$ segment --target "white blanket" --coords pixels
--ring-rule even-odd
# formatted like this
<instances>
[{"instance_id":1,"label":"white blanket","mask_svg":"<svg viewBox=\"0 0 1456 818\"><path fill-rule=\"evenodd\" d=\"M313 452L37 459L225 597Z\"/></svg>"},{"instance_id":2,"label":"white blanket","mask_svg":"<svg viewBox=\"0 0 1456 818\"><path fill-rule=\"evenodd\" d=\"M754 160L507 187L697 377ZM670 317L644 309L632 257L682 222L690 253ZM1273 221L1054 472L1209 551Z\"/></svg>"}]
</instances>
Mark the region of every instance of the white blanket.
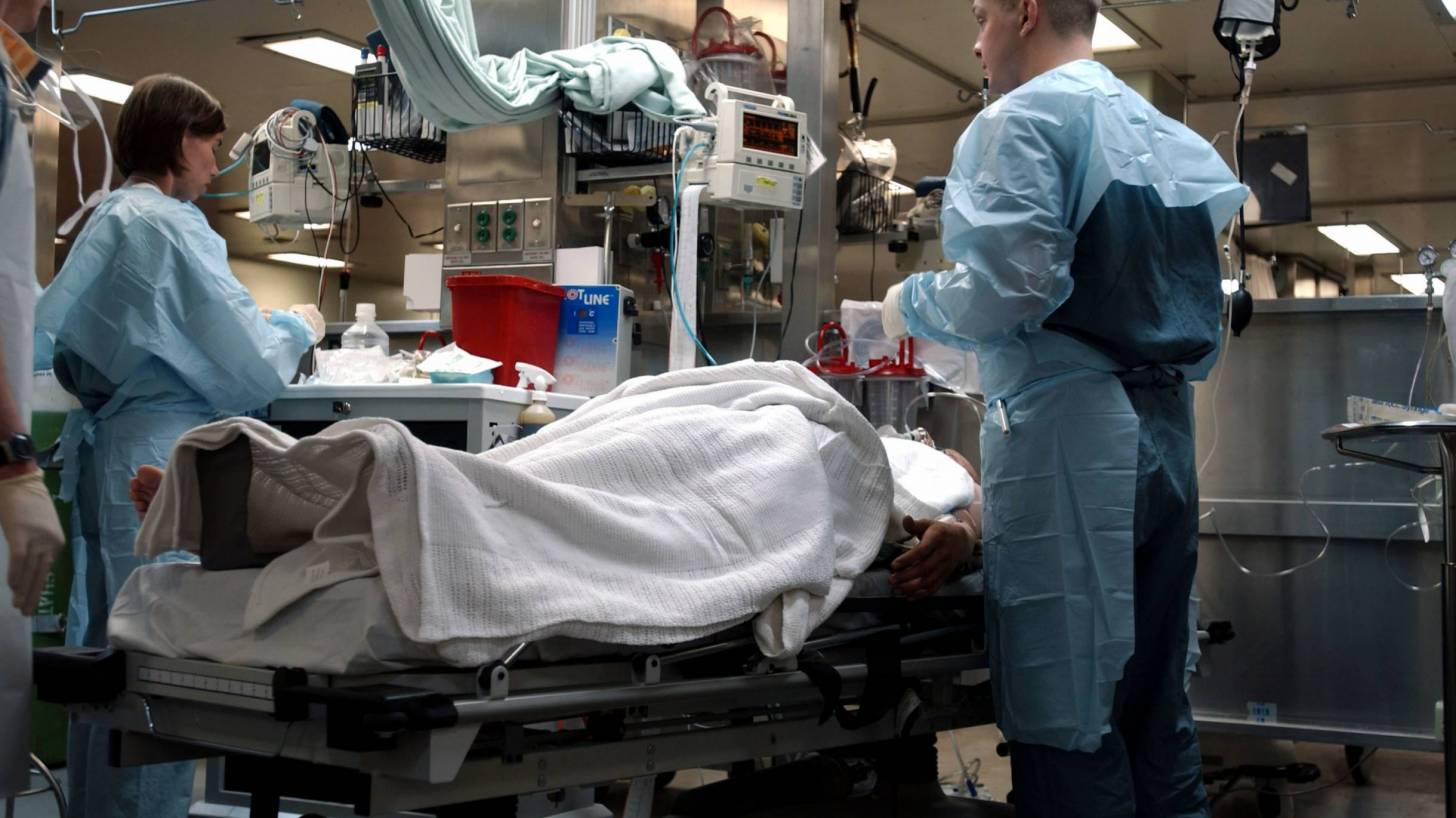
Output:
<instances>
[{"instance_id":1,"label":"white blanket","mask_svg":"<svg viewBox=\"0 0 1456 818\"><path fill-rule=\"evenodd\" d=\"M270 563L250 594L243 624L260 629L303 596L351 577L380 573L392 609L404 634L457 666L488 663L516 643L560 635L630 646L675 643L705 636L751 618L760 649L770 658L796 654L809 632L831 614L877 551L891 515L891 479L883 448L869 424L833 390L797 364L744 363L632 380L525 440L477 456L424 445L391 420L349 420L299 442L257 421L236 418L196 429L178 442L161 489L138 538L138 552L151 555L175 548L197 550L201 518L195 471L195 454L245 436L251 443L255 470L249 495L249 535L310 531L309 542Z\"/></svg>"}]
</instances>

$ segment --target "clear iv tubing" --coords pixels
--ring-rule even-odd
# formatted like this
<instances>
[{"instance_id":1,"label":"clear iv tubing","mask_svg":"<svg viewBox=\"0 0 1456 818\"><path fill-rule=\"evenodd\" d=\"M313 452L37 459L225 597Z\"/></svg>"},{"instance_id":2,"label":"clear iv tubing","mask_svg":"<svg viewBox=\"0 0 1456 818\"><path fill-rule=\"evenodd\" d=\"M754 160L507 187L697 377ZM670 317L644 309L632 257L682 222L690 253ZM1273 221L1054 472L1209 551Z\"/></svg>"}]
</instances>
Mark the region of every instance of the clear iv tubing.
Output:
<instances>
[{"instance_id":1,"label":"clear iv tubing","mask_svg":"<svg viewBox=\"0 0 1456 818\"><path fill-rule=\"evenodd\" d=\"M1254 571L1246 566L1234 555L1217 523L1216 507L1200 515L1199 520L1209 520L1220 543L1229 559L1240 572L1248 576L1262 578L1280 578L1292 575L1319 562L1327 555L1332 539L1332 532L1308 501L1304 489L1305 480L1310 474L1319 471L1364 467L1372 464L1364 462L1351 462L1349 463L1335 463L1312 467L1303 472L1297 482L1297 490L1299 501L1326 536L1322 547L1314 557L1297 565L1271 573Z\"/></svg>"},{"instance_id":2,"label":"clear iv tubing","mask_svg":"<svg viewBox=\"0 0 1456 818\"><path fill-rule=\"evenodd\" d=\"M983 401L959 390L951 389L951 391L939 392L926 392L916 397L908 403L902 415L902 428L911 429L910 419L913 415L916 406L923 402L928 404L932 398L952 398L970 403L975 411L979 420L984 424L986 405Z\"/></svg>"},{"instance_id":3,"label":"clear iv tubing","mask_svg":"<svg viewBox=\"0 0 1456 818\"><path fill-rule=\"evenodd\" d=\"M1311 467L1301 474L1297 486L1300 503L1324 533L1325 539L1318 553L1308 561L1274 572L1259 572L1249 568L1235 556L1218 526L1215 507L1200 515L1199 520L1208 520L1225 554L1239 572L1247 576L1269 579L1288 577L1319 562L1328 554L1333 534L1308 500L1304 490L1304 483L1307 477L1314 472L1370 466L1375 464L1367 462L1347 462ZM1389 549L1393 539L1412 527L1422 527L1424 532L1426 524L1422 519L1401 525L1391 532L1384 542L1384 560L1388 572L1399 585L1414 592L1426 592L1440 588L1440 583L1430 586L1417 586L1408 582L1396 573L1389 560ZM1412 488L1411 493L1422 513L1427 504L1418 494L1423 483L1419 483Z\"/></svg>"},{"instance_id":4,"label":"clear iv tubing","mask_svg":"<svg viewBox=\"0 0 1456 818\"><path fill-rule=\"evenodd\" d=\"M1385 540L1383 552L1383 557L1387 571L1398 584L1410 591L1419 593L1434 591L1441 587L1440 579L1430 586L1420 586L1409 583L1397 573L1391 564L1389 556L1390 546L1396 536L1408 529L1422 525L1418 520L1403 525L1394 530Z\"/></svg>"},{"instance_id":5,"label":"clear iv tubing","mask_svg":"<svg viewBox=\"0 0 1456 818\"><path fill-rule=\"evenodd\" d=\"M842 338L837 338L825 345L823 349L815 349L814 345L818 340L818 335L821 331L816 329L804 337L804 349L810 356L803 361L806 368L821 362L830 355L837 355L846 344ZM848 344L851 358L857 341L865 344L884 344L888 353L898 347L889 339L861 339L850 338ZM858 372L864 376L876 372L895 363L888 360Z\"/></svg>"},{"instance_id":6,"label":"clear iv tubing","mask_svg":"<svg viewBox=\"0 0 1456 818\"><path fill-rule=\"evenodd\" d=\"M1425 312L1425 325L1423 333L1423 345L1413 374L1407 401L1408 406L1413 405L1414 393L1423 365L1427 350L1430 344L1430 331L1433 314L1433 310L1428 308Z\"/></svg>"},{"instance_id":7,"label":"clear iv tubing","mask_svg":"<svg viewBox=\"0 0 1456 818\"><path fill-rule=\"evenodd\" d=\"M801 362L804 367L812 367L822 362L826 357L837 353L844 344L842 341L834 341L827 345L822 350L814 351L808 358ZM892 360L886 360L875 366L861 370L855 374L863 376L870 375L894 364Z\"/></svg>"}]
</instances>

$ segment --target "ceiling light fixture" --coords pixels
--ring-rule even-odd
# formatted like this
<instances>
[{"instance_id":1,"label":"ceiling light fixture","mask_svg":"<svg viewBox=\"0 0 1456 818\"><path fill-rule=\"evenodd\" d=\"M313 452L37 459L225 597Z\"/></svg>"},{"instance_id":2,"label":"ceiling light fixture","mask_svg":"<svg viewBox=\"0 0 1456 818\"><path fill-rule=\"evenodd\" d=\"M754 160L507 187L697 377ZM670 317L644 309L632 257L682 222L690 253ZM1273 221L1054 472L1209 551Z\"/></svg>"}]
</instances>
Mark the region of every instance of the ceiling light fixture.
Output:
<instances>
[{"instance_id":1,"label":"ceiling light fixture","mask_svg":"<svg viewBox=\"0 0 1456 818\"><path fill-rule=\"evenodd\" d=\"M267 50L338 72L352 75L360 60L361 46L329 33L316 30L312 31L243 39L243 44L254 45Z\"/></svg>"},{"instance_id":2,"label":"ceiling light fixture","mask_svg":"<svg viewBox=\"0 0 1456 818\"><path fill-rule=\"evenodd\" d=\"M270 260L288 264L316 268L322 266L328 269L337 269L346 266L342 260L320 257L301 253L288 252L268 254L266 257Z\"/></svg>"},{"instance_id":3,"label":"ceiling light fixture","mask_svg":"<svg viewBox=\"0 0 1456 818\"><path fill-rule=\"evenodd\" d=\"M1372 225L1364 223L1320 226L1316 229L1327 238L1338 244L1352 255L1363 256L1397 254L1401 252L1400 248Z\"/></svg>"},{"instance_id":4,"label":"ceiling light fixture","mask_svg":"<svg viewBox=\"0 0 1456 818\"><path fill-rule=\"evenodd\" d=\"M1141 48L1140 44L1124 29L1103 13L1099 13L1097 19L1092 39L1094 53L1133 50ZM1456 2L1456 0L1446 0L1446 2Z\"/></svg>"},{"instance_id":5,"label":"ceiling light fixture","mask_svg":"<svg viewBox=\"0 0 1456 818\"><path fill-rule=\"evenodd\" d=\"M131 85L85 73L64 73L62 81L65 87L72 89L78 89L93 98L121 105L129 96L132 89Z\"/></svg>"},{"instance_id":6,"label":"ceiling light fixture","mask_svg":"<svg viewBox=\"0 0 1456 818\"><path fill-rule=\"evenodd\" d=\"M1405 273L1403 274L1393 274L1389 276L1391 280L1412 294L1424 296L1426 292L1426 279L1423 273ZM1438 278L1433 279L1434 296L1439 298L1444 294L1445 282Z\"/></svg>"}]
</instances>

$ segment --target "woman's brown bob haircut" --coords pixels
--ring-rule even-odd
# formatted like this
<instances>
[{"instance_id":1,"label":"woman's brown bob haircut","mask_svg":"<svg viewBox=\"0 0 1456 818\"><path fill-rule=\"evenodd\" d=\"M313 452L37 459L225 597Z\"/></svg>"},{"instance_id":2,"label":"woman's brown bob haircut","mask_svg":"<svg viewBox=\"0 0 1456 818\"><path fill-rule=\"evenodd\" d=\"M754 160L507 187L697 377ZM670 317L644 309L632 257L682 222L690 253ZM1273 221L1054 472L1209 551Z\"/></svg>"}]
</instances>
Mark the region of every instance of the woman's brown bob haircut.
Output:
<instances>
[{"instance_id":1,"label":"woman's brown bob haircut","mask_svg":"<svg viewBox=\"0 0 1456 818\"><path fill-rule=\"evenodd\" d=\"M121 109L115 138L117 163L124 175L136 173L160 176L181 172L181 145L185 133L200 138L210 138L226 131L227 127L222 107L215 98L195 83L176 75L152 75L136 83Z\"/></svg>"}]
</instances>

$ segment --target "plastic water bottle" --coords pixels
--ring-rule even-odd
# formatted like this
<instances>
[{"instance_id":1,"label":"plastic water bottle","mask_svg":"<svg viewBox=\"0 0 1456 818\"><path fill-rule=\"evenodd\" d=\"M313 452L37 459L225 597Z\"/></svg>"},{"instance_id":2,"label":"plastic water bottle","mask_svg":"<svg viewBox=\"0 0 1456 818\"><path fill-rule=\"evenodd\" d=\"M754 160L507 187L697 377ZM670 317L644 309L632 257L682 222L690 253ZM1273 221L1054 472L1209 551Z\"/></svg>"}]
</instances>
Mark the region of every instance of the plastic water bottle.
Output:
<instances>
[{"instance_id":1,"label":"plastic water bottle","mask_svg":"<svg viewBox=\"0 0 1456 818\"><path fill-rule=\"evenodd\" d=\"M389 350L389 337L376 322L376 306L372 303L358 303L356 307L356 322L342 334L341 345L343 349L366 349L378 347L387 355Z\"/></svg>"}]
</instances>

